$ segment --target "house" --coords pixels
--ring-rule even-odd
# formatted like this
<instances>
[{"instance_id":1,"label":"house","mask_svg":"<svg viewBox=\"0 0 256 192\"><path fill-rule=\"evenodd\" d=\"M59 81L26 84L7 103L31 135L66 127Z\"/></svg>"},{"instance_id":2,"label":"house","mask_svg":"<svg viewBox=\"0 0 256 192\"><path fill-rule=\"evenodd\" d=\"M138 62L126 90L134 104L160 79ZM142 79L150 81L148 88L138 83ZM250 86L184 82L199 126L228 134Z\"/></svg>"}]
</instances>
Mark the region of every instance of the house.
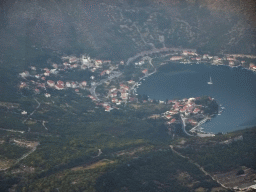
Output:
<instances>
[{"instance_id":1,"label":"house","mask_svg":"<svg viewBox=\"0 0 256 192\"><path fill-rule=\"evenodd\" d=\"M64 85L60 84L56 84L55 87L57 90L63 90L64 89Z\"/></svg>"},{"instance_id":2,"label":"house","mask_svg":"<svg viewBox=\"0 0 256 192\"><path fill-rule=\"evenodd\" d=\"M36 94L40 94L40 90L36 88L34 91Z\"/></svg>"},{"instance_id":3,"label":"house","mask_svg":"<svg viewBox=\"0 0 256 192\"><path fill-rule=\"evenodd\" d=\"M104 60L103 63L111 63L111 60Z\"/></svg>"},{"instance_id":4,"label":"house","mask_svg":"<svg viewBox=\"0 0 256 192\"><path fill-rule=\"evenodd\" d=\"M53 65L52 63L52 67L56 69L58 68L58 65L54 63Z\"/></svg>"},{"instance_id":5,"label":"house","mask_svg":"<svg viewBox=\"0 0 256 192\"><path fill-rule=\"evenodd\" d=\"M31 66L31 68L30 66L31 70L34 70L35 72L36 68L35 66Z\"/></svg>"},{"instance_id":6,"label":"house","mask_svg":"<svg viewBox=\"0 0 256 192\"><path fill-rule=\"evenodd\" d=\"M64 86L64 82L60 80L58 82L57 80L57 85L61 85Z\"/></svg>"},{"instance_id":7,"label":"house","mask_svg":"<svg viewBox=\"0 0 256 192\"><path fill-rule=\"evenodd\" d=\"M177 120L175 118L173 119L172 120L167 122L168 125L172 124Z\"/></svg>"},{"instance_id":8,"label":"house","mask_svg":"<svg viewBox=\"0 0 256 192\"><path fill-rule=\"evenodd\" d=\"M71 87L71 83L70 82L66 82L66 87L70 88Z\"/></svg>"},{"instance_id":9,"label":"house","mask_svg":"<svg viewBox=\"0 0 256 192\"><path fill-rule=\"evenodd\" d=\"M208 54L204 54L203 57L203 59L206 59L210 56Z\"/></svg>"},{"instance_id":10,"label":"house","mask_svg":"<svg viewBox=\"0 0 256 192\"><path fill-rule=\"evenodd\" d=\"M182 55L188 56L186 55L188 55L188 51L184 50L186 51L183 51Z\"/></svg>"},{"instance_id":11,"label":"house","mask_svg":"<svg viewBox=\"0 0 256 192\"><path fill-rule=\"evenodd\" d=\"M72 88L76 88L77 86L75 82L72 82L71 85Z\"/></svg>"},{"instance_id":12,"label":"house","mask_svg":"<svg viewBox=\"0 0 256 192\"><path fill-rule=\"evenodd\" d=\"M92 79L92 80L96 78L93 76L91 76L90 79Z\"/></svg>"},{"instance_id":13,"label":"house","mask_svg":"<svg viewBox=\"0 0 256 192\"><path fill-rule=\"evenodd\" d=\"M40 77L40 75L38 74L34 76L36 77L35 78L39 79Z\"/></svg>"},{"instance_id":14,"label":"house","mask_svg":"<svg viewBox=\"0 0 256 192\"><path fill-rule=\"evenodd\" d=\"M74 64L70 66L72 67L70 68L77 68L78 66L78 64Z\"/></svg>"},{"instance_id":15,"label":"house","mask_svg":"<svg viewBox=\"0 0 256 192\"><path fill-rule=\"evenodd\" d=\"M113 102L111 103L117 103L118 101L118 99L114 98L113 97L111 101Z\"/></svg>"},{"instance_id":16,"label":"house","mask_svg":"<svg viewBox=\"0 0 256 192\"><path fill-rule=\"evenodd\" d=\"M87 65L83 65L85 64L81 65L81 69L83 69L83 70L87 68Z\"/></svg>"},{"instance_id":17,"label":"house","mask_svg":"<svg viewBox=\"0 0 256 192\"><path fill-rule=\"evenodd\" d=\"M114 108L109 107L111 106L106 106L105 109L105 111L109 112Z\"/></svg>"},{"instance_id":18,"label":"house","mask_svg":"<svg viewBox=\"0 0 256 192\"><path fill-rule=\"evenodd\" d=\"M77 62L78 59L77 58L73 56L74 57L70 57L69 59L69 63L73 63Z\"/></svg>"},{"instance_id":19,"label":"house","mask_svg":"<svg viewBox=\"0 0 256 192\"><path fill-rule=\"evenodd\" d=\"M229 61L229 65L232 66L234 65L234 61Z\"/></svg>"},{"instance_id":20,"label":"house","mask_svg":"<svg viewBox=\"0 0 256 192\"><path fill-rule=\"evenodd\" d=\"M106 70L106 74L109 75L111 71L110 70Z\"/></svg>"},{"instance_id":21,"label":"house","mask_svg":"<svg viewBox=\"0 0 256 192\"><path fill-rule=\"evenodd\" d=\"M136 82L132 80L130 80L129 79L128 84L134 84Z\"/></svg>"},{"instance_id":22,"label":"house","mask_svg":"<svg viewBox=\"0 0 256 192\"><path fill-rule=\"evenodd\" d=\"M19 75L24 78L29 76L29 72L27 71L20 73Z\"/></svg>"},{"instance_id":23,"label":"house","mask_svg":"<svg viewBox=\"0 0 256 192\"><path fill-rule=\"evenodd\" d=\"M36 86L43 88L45 88L45 83L40 83Z\"/></svg>"},{"instance_id":24,"label":"house","mask_svg":"<svg viewBox=\"0 0 256 192\"><path fill-rule=\"evenodd\" d=\"M79 90L80 89L75 89L75 93L76 91L78 94Z\"/></svg>"},{"instance_id":25,"label":"house","mask_svg":"<svg viewBox=\"0 0 256 192\"><path fill-rule=\"evenodd\" d=\"M120 64L123 65L124 65L124 61L120 61Z\"/></svg>"},{"instance_id":26,"label":"house","mask_svg":"<svg viewBox=\"0 0 256 192\"><path fill-rule=\"evenodd\" d=\"M174 56L170 58L171 61L175 61L183 59L183 57L181 56Z\"/></svg>"},{"instance_id":27,"label":"house","mask_svg":"<svg viewBox=\"0 0 256 192\"><path fill-rule=\"evenodd\" d=\"M166 115L166 117L165 115L166 119L171 119L173 117L170 115Z\"/></svg>"},{"instance_id":28,"label":"house","mask_svg":"<svg viewBox=\"0 0 256 192\"><path fill-rule=\"evenodd\" d=\"M100 75L101 76L105 75L106 71L107 70L105 70L101 72Z\"/></svg>"},{"instance_id":29,"label":"house","mask_svg":"<svg viewBox=\"0 0 256 192\"><path fill-rule=\"evenodd\" d=\"M41 80L45 80L45 77L41 77Z\"/></svg>"},{"instance_id":30,"label":"house","mask_svg":"<svg viewBox=\"0 0 256 192\"><path fill-rule=\"evenodd\" d=\"M27 86L28 85L24 82L21 82L19 88L21 88L21 89Z\"/></svg>"},{"instance_id":31,"label":"house","mask_svg":"<svg viewBox=\"0 0 256 192\"><path fill-rule=\"evenodd\" d=\"M110 92L112 92L116 91L116 88L112 88L111 90L110 88Z\"/></svg>"},{"instance_id":32,"label":"house","mask_svg":"<svg viewBox=\"0 0 256 192\"><path fill-rule=\"evenodd\" d=\"M48 93L43 94L46 95L44 96L48 98L52 96Z\"/></svg>"},{"instance_id":33,"label":"house","mask_svg":"<svg viewBox=\"0 0 256 192\"><path fill-rule=\"evenodd\" d=\"M228 57L227 56L227 60L230 61L234 61L235 59L236 58Z\"/></svg>"},{"instance_id":34,"label":"house","mask_svg":"<svg viewBox=\"0 0 256 192\"><path fill-rule=\"evenodd\" d=\"M23 115L27 115L27 112L26 111L22 111L21 114Z\"/></svg>"},{"instance_id":35,"label":"house","mask_svg":"<svg viewBox=\"0 0 256 192\"><path fill-rule=\"evenodd\" d=\"M81 85L84 87L88 84L86 83L88 82L84 81L80 83L82 84Z\"/></svg>"},{"instance_id":36,"label":"house","mask_svg":"<svg viewBox=\"0 0 256 192\"><path fill-rule=\"evenodd\" d=\"M250 70L251 69L256 65L254 63L250 63L249 66ZM242 64L242 61L241 62ZM244 62L245 64L245 61Z\"/></svg>"},{"instance_id":37,"label":"house","mask_svg":"<svg viewBox=\"0 0 256 192\"><path fill-rule=\"evenodd\" d=\"M51 80L48 80L47 83L50 87L54 87L55 86L55 82Z\"/></svg>"},{"instance_id":38,"label":"house","mask_svg":"<svg viewBox=\"0 0 256 192\"><path fill-rule=\"evenodd\" d=\"M50 73L54 74L57 74L58 73L57 69L52 69L51 68Z\"/></svg>"},{"instance_id":39,"label":"house","mask_svg":"<svg viewBox=\"0 0 256 192\"><path fill-rule=\"evenodd\" d=\"M50 71L46 71L44 74L44 76L50 76Z\"/></svg>"},{"instance_id":40,"label":"house","mask_svg":"<svg viewBox=\"0 0 256 192\"><path fill-rule=\"evenodd\" d=\"M148 70L146 69L145 69L141 71L143 72L141 73L147 74Z\"/></svg>"},{"instance_id":41,"label":"house","mask_svg":"<svg viewBox=\"0 0 256 192\"><path fill-rule=\"evenodd\" d=\"M101 65L102 64L102 60L95 60L95 65Z\"/></svg>"}]
</instances>

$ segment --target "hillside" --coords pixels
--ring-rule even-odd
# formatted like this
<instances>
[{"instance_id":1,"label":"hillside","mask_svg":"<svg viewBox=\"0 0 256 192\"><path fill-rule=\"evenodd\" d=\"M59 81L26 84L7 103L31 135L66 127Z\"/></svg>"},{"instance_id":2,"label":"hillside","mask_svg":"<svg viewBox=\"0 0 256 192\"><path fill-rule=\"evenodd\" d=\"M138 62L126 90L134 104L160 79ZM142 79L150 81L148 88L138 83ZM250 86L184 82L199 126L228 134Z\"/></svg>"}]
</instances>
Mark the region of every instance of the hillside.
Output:
<instances>
[{"instance_id":1,"label":"hillside","mask_svg":"<svg viewBox=\"0 0 256 192\"><path fill-rule=\"evenodd\" d=\"M85 52L107 58L115 59L126 58L141 50L151 49L155 47L176 47L195 48L203 52L209 52L213 54L220 53L244 53L251 54L255 53L255 34L253 20L253 3L241 3L241 1L201 1L197 0L185 1L166 0L156 1L148 1L146 0L137 2L132 0L124 1L109 1L105 0L91 1L56 1L33 1L20 0L16 1L9 1L2 6L1 23L0 33L1 35L0 41L3 47L2 54L10 52L10 48L16 50L29 50L28 46L36 48L47 48L58 51L69 53L75 53L79 54ZM25 58L27 53L22 53Z\"/></svg>"}]
</instances>

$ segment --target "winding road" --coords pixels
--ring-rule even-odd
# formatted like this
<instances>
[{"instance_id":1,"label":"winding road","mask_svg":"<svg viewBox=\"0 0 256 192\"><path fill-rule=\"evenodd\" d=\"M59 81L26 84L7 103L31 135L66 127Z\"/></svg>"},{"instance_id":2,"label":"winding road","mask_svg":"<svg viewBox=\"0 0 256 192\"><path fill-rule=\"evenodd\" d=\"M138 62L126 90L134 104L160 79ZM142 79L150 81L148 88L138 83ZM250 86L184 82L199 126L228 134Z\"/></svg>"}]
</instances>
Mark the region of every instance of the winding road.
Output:
<instances>
[{"instance_id":1,"label":"winding road","mask_svg":"<svg viewBox=\"0 0 256 192\"><path fill-rule=\"evenodd\" d=\"M190 158L183 155L175 150L174 149L172 145L170 145L171 150L176 154L181 157L187 159L188 159L188 161L198 167L206 176L210 176L212 180L216 181L216 182L222 186L222 187L226 189L231 189L227 187L221 183L207 172L208 171L203 170L205 169L197 163L195 162L191 159Z\"/></svg>"},{"instance_id":2,"label":"winding road","mask_svg":"<svg viewBox=\"0 0 256 192\"><path fill-rule=\"evenodd\" d=\"M97 97L96 92L97 91L95 91L98 85L100 85L105 82L109 80L113 80L112 79L120 76L123 74L120 72L111 72L114 74L112 74L106 79L104 79L97 83L93 84L91 88L89 90L92 96L98 101L99 101L101 100Z\"/></svg>"}]
</instances>

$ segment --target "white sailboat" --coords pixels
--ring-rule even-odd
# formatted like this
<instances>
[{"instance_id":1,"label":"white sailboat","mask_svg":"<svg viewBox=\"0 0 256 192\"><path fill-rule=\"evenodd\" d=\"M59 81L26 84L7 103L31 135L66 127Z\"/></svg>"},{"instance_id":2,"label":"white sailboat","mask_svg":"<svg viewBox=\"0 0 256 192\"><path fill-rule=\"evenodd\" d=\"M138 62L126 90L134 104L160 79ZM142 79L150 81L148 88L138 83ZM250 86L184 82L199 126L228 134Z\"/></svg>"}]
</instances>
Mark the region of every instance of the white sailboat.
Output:
<instances>
[{"instance_id":1,"label":"white sailboat","mask_svg":"<svg viewBox=\"0 0 256 192\"><path fill-rule=\"evenodd\" d=\"M209 80L208 84L213 84L211 77L210 76L210 82Z\"/></svg>"}]
</instances>

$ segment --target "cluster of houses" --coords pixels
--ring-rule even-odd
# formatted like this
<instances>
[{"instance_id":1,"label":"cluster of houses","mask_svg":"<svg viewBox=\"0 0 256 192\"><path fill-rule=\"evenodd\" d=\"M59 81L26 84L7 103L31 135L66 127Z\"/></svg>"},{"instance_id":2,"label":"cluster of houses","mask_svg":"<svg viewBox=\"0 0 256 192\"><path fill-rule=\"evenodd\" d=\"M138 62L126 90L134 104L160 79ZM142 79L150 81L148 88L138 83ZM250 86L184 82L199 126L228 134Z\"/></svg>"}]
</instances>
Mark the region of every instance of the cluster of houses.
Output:
<instances>
[{"instance_id":1,"label":"cluster of houses","mask_svg":"<svg viewBox=\"0 0 256 192\"><path fill-rule=\"evenodd\" d=\"M88 84L86 81L79 82L69 81L63 82L61 79L56 82L52 80L51 76L55 76L60 72L74 69L78 69L83 70L87 68L93 72L94 72L98 69L102 68L102 64L109 64L112 62L109 60L104 61L100 60L92 60L88 57L82 54L81 58L76 58L78 57L72 56L62 57L63 63L59 64L53 63L51 69L47 68L37 70L35 66L30 67L31 71L25 71L19 74L23 79L20 83L19 86L20 89L26 88L33 89L36 94L38 94L44 90L44 93L47 89L45 88L50 88L58 90L62 90L66 88L74 88L76 92L79 92L79 88L85 89ZM112 68L107 70L103 70L100 74L101 77L106 74L110 74ZM45 97L50 97L50 93L45 93ZM90 79L94 79L96 77L91 75ZM40 71L40 73L36 72Z\"/></svg>"},{"instance_id":2,"label":"cluster of houses","mask_svg":"<svg viewBox=\"0 0 256 192\"><path fill-rule=\"evenodd\" d=\"M246 61L243 61L237 60L238 57L243 58L253 58L255 59L256 57L248 55L232 55L228 54L224 56L221 58L217 56L210 56L209 54L199 55L195 52L189 51L184 50L180 55L176 56L172 56L170 59L170 61L177 61L186 63L195 62L200 62L205 61L209 62L210 61L215 65L229 65L230 67L241 66L245 67L245 65ZM249 69L255 72L256 72L256 68L255 64L251 63L249 65Z\"/></svg>"},{"instance_id":3,"label":"cluster of houses","mask_svg":"<svg viewBox=\"0 0 256 192\"><path fill-rule=\"evenodd\" d=\"M109 90L108 97L112 98L111 99L111 102L116 104L119 105L122 103L120 102L126 102L128 100L129 90L130 89L127 85L123 84L120 84L119 87L121 88L117 89L116 87L112 88Z\"/></svg>"},{"instance_id":4,"label":"cluster of houses","mask_svg":"<svg viewBox=\"0 0 256 192\"><path fill-rule=\"evenodd\" d=\"M118 68L118 65L124 65L124 61L122 61L116 65L111 65L111 60L94 60L89 57L83 54L80 58L73 56L64 56L61 58L64 63L60 64L52 63L51 68L45 68L37 70L35 66L30 67L31 71L25 71L19 74L23 79L18 86L20 90L26 88L34 91L35 94L39 94L43 92L46 97L52 97L48 92L47 94L47 89L63 90L69 88L74 89L78 94L80 89L88 89L89 82L85 81L78 82L70 80L70 81L57 80L53 81L58 77L58 74L63 71L82 70L88 69L92 72L97 72L99 77L101 77L106 75L110 75L111 71ZM129 87L123 84L120 84L120 89L111 89L109 97L113 98L111 99L112 103L119 104L123 102L128 100L128 93ZM113 109L110 104L106 103L102 103L98 102L94 96L90 95L88 97L98 105L102 106L106 110L104 111L109 111ZM96 80L94 75L89 78L92 80ZM120 97L118 100L117 93L120 92ZM91 82L92 84L95 82Z\"/></svg>"},{"instance_id":5,"label":"cluster of houses","mask_svg":"<svg viewBox=\"0 0 256 192\"><path fill-rule=\"evenodd\" d=\"M193 119L193 116L204 112L202 108L204 106L195 104L195 101L200 99L200 97L196 97L198 98L192 98L180 100L169 100L168 103L172 105L171 109L163 114L165 119L167 120L166 124L169 125L170 125L176 122L176 120L173 116L177 114L183 114L186 118L187 116L187 122L193 125L193 126L197 124L198 123L197 121ZM213 98L209 97L210 100L213 100L211 99Z\"/></svg>"}]
</instances>

